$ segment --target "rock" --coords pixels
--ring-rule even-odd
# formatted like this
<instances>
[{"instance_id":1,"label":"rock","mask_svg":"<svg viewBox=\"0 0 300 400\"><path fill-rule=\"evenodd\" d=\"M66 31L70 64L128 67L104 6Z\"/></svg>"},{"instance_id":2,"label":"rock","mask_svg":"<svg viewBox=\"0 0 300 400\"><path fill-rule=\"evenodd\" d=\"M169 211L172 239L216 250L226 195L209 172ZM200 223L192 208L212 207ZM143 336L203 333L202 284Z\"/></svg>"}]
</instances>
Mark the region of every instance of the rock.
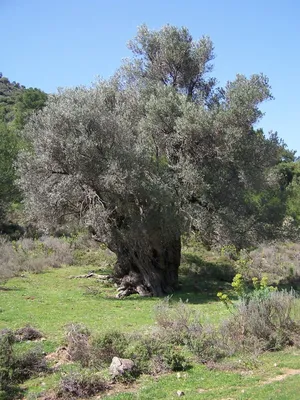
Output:
<instances>
[{"instance_id":1,"label":"rock","mask_svg":"<svg viewBox=\"0 0 300 400\"><path fill-rule=\"evenodd\" d=\"M185 395L186 394L182 391L178 390L177 393L178 397L181 397Z\"/></svg>"},{"instance_id":2,"label":"rock","mask_svg":"<svg viewBox=\"0 0 300 400\"><path fill-rule=\"evenodd\" d=\"M123 375L125 372L129 372L133 370L134 366L134 362L132 360L128 359L124 359L117 357L113 357L112 362L109 368L110 372L114 378L117 376Z\"/></svg>"}]
</instances>

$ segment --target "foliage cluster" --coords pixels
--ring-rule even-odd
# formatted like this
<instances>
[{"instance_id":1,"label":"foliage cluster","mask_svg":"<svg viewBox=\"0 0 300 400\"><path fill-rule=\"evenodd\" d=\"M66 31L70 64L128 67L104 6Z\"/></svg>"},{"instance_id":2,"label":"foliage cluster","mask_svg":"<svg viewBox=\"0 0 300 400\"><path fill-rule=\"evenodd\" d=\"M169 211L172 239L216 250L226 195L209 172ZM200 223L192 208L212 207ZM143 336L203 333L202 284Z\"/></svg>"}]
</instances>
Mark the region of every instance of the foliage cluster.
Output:
<instances>
[{"instance_id":1,"label":"foliage cluster","mask_svg":"<svg viewBox=\"0 0 300 400\"><path fill-rule=\"evenodd\" d=\"M40 347L34 347L27 351L17 351L14 345L16 338L15 334L9 330L4 330L0 332L0 398L12 398L12 394L16 389L16 385L23 382L31 377L48 370L44 355Z\"/></svg>"},{"instance_id":2,"label":"foliage cluster","mask_svg":"<svg viewBox=\"0 0 300 400\"><path fill-rule=\"evenodd\" d=\"M14 165L18 154L21 149L28 146L28 142L24 141L20 132L24 127L30 115L39 110L44 106L47 98L46 94L40 90L35 88L26 88L18 83L10 81L0 73L0 233L2 223L10 206L15 202L20 202L21 198L21 194L15 183L17 175Z\"/></svg>"},{"instance_id":3,"label":"foliage cluster","mask_svg":"<svg viewBox=\"0 0 300 400\"><path fill-rule=\"evenodd\" d=\"M231 338L235 348L242 348L252 352L254 351L259 352L265 350L277 350L282 348L287 345L299 344L300 334L300 321L293 321L293 311L296 294L293 290L289 292L285 290L280 291L277 287L268 285L268 279L265 275L261 280L255 277L252 278L252 282L253 288L251 289L241 274L237 274L233 279L232 286L235 294L238 298L237 302L232 301L228 295L221 292L217 294L218 297L232 313L234 318L224 323L222 328L227 335Z\"/></svg>"},{"instance_id":4,"label":"foliage cluster","mask_svg":"<svg viewBox=\"0 0 300 400\"><path fill-rule=\"evenodd\" d=\"M277 284L288 284L297 288L300 277L300 247L299 242L283 241L274 241L276 242L262 243L253 248L241 249L239 252L234 245L223 246L221 250L221 255L229 259L238 273L242 275L247 281L252 281L253 277L260 280L265 277L268 277L268 280Z\"/></svg>"}]
</instances>

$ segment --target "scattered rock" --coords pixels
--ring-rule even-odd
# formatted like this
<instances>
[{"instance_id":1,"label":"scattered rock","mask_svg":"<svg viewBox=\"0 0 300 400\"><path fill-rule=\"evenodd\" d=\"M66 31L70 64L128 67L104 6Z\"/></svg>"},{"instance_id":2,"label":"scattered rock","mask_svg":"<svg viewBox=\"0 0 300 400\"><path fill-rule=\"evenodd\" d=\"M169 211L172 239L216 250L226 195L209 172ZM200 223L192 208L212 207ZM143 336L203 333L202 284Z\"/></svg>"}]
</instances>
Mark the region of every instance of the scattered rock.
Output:
<instances>
[{"instance_id":1,"label":"scattered rock","mask_svg":"<svg viewBox=\"0 0 300 400\"><path fill-rule=\"evenodd\" d=\"M112 362L109 368L110 372L114 378L118 376L123 375L125 372L129 372L133 370L134 366L134 362L132 360L128 359L124 359L117 357L113 357Z\"/></svg>"}]
</instances>

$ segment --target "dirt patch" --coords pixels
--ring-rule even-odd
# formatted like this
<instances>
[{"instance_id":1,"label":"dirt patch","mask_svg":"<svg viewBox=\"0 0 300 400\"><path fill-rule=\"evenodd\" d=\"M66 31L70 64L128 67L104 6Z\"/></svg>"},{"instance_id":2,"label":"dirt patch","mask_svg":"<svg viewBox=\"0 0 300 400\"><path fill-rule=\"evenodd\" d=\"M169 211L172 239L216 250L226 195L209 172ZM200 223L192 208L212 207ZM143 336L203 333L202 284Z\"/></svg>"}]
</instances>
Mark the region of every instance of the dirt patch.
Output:
<instances>
[{"instance_id":1,"label":"dirt patch","mask_svg":"<svg viewBox=\"0 0 300 400\"><path fill-rule=\"evenodd\" d=\"M284 380L290 376L299 375L300 375L300 369L283 369L282 371L283 373L274 377L270 378L265 381L261 383L261 385L265 385Z\"/></svg>"},{"instance_id":2,"label":"dirt patch","mask_svg":"<svg viewBox=\"0 0 300 400\"><path fill-rule=\"evenodd\" d=\"M71 363L71 358L69 353L66 347L59 347L55 352L51 353L50 353L45 357L48 361L52 361L54 364L54 368L57 368L62 365L65 364Z\"/></svg>"}]
</instances>

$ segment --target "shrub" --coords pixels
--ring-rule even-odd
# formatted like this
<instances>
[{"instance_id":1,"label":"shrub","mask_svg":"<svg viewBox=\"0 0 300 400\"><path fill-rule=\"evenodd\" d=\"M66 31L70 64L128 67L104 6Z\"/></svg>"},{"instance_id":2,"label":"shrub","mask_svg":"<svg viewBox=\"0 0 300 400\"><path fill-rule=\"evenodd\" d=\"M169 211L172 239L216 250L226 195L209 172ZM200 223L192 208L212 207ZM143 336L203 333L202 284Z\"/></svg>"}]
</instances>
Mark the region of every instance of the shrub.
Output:
<instances>
[{"instance_id":1,"label":"shrub","mask_svg":"<svg viewBox=\"0 0 300 400\"><path fill-rule=\"evenodd\" d=\"M16 382L22 382L37 374L48 371L47 363L46 362L42 349L38 347L36 347L20 354L16 355L14 360L13 367L13 377Z\"/></svg>"},{"instance_id":2,"label":"shrub","mask_svg":"<svg viewBox=\"0 0 300 400\"><path fill-rule=\"evenodd\" d=\"M98 366L109 365L111 362L113 357L117 357L124 358L125 353L129 343L126 335L118 331L114 330L115 331L109 331L93 339L91 343L90 357L91 357L90 363L94 366Z\"/></svg>"},{"instance_id":3,"label":"shrub","mask_svg":"<svg viewBox=\"0 0 300 400\"><path fill-rule=\"evenodd\" d=\"M221 334L219 329L211 326L205 326L202 331L198 331L198 332L190 336L188 343L188 347L192 353L196 356L199 361L203 363L207 363L209 361L216 361L230 354L226 345Z\"/></svg>"},{"instance_id":4,"label":"shrub","mask_svg":"<svg viewBox=\"0 0 300 400\"><path fill-rule=\"evenodd\" d=\"M83 398L87 397L94 396L99 393L105 391L108 387L108 385L103 378L96 373L83 370L79 373L71 373L63 377L60 382L57 392L57 397L60 398L66 399Z\"/></svg>"},{"instance_id":5,"label":"shrub","mask_svg":"<svg viewBox=\"0 0 300 400\"><path fill-rule=\"evenodd\" d=\"M292 319L292 313L295 297L294 292L280 291L265 292L265 296L254 296L238 303L233 318L223 326L223 329L227 329L228 333L231 337L233 342L243 348L250 347L263 350L277 350L282 348L286 345L292 345L300 334L300 326L299 322Z\"/></svg>"},{"instance_id":6,"label":"shrub","mask_svg":"<svg viewBox=\"0 0 300 400\"><path fill-rule=\"evenodd\" d=\"M40 272L46 268L51 267L59 267L64 264L70 265L73 261L73 250L70 244L62 239L44 236L37 240L26 238L10 242L0 237L0 279L6 279L16 275L23 271Z\"/></svg>"},{"instance_id":7,"label":"shrub","mask_svg":"<svg viewBox=\"0 0 300 400\"><path fill-rule=\"evenodd\" d=\"M90 348L89 341L90 333L88 329L84 325L80 324L70 324L66 326L67 333L66 331L67 343L67 347L69 355L72 361L78 361L83 367L88 366L90 359Z\"/></svg>"},{"instance_id":8,"label":"shrub","mask_svg":"<svg viewBox=\"0 0 300 400\"><path fill-rule=\"evenodd\" d=\"M16 389L16 385L33 376L41 372L47 371L47 367L45 359L41 349L37 348L17 354L13 346L15 342L15 337L12 331L8 330L4 330L0 332L0 398L5 397L5 395L10 393Z\"/></svg>"},{"instance_id":9,"label":"shrub","mask_svg":"<svg viewBox=\"0 0 300 400\"><path fill-rule=\"evenodd\" d=\"M186 343L189 337L199 331L202 331L203 328L200 322L200 318L197 312L181 301L173 305L170 304L170 298L166 298L156 306L155 313L156 324L161 334L166 335L170 343L179 344L177 345Z\"/></svg>"},{"instance_id":10,"label":"shrub","mask_svg":"<svg viewBox=\"0 0 300 400\"><path fill-rule=\"evenodd\" d=\"M29 325L26 325L26 326L15 331L15 334L16 340L23 341L28 341L35 340L39 339L43 337L42 333L40 332L36 329Z\"/></svg>"},{"instance_id":11,"label":"shrub","mask_svg":"<svg viewBox=\"0 0 300 400\"><path fill-rule=\"evenodd\" d=\"M159 332L154 332L150 335L146 335L136 334L131 337L129 346L125 355L127 357L133 360L139 373L155 373L155 374L172 370L174 371L178 371L186 369L188 365L188 361L183 351L181 346L174 346L174 344L168 340L169 338L165 335L161 336Z\"/></svg>"},{"instance_id":12,"label":"shrub","mask_svg":"<svg viewBox=\"0 0 300 400\"><path fill-rule=\"evenodd\" d=\"M0 393L8 390L13 382L13 366L14 362L13 343L15 342L15 338L13 332L9 330L2 330L0 333Z\"/></svg>"},{"instance_id":13,"label":"shrub","mask_svg":"<svg viewBox=\"0 0 300 400\"><path fill-rule=\"evenodd\" d=\"M169 345L164 348L163 347L161 358L164 362L167 368L173 371L180 371L185 370L188 366L189 364L186 357L183 352L182 348L180 347L175 347L171 345Z\"/></svg>"}]
</instances>

